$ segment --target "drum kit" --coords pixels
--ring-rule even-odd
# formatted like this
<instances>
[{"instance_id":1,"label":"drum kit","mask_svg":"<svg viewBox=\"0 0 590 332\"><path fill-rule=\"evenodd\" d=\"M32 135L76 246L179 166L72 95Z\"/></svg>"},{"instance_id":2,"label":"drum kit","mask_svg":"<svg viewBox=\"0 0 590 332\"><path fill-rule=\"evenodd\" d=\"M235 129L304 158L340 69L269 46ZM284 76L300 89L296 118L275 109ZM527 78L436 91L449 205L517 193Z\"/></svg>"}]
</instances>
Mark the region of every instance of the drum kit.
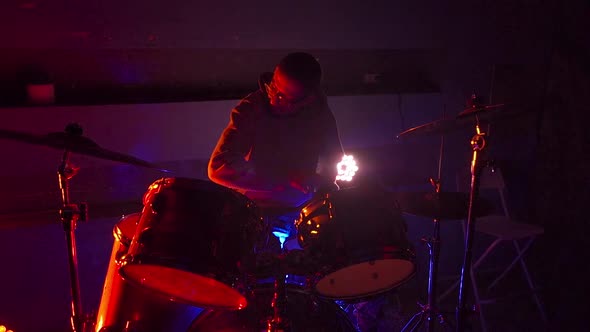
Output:
<instances>
[{"instance_id":1,"label":"drum kit","mask_svg":"<svg viewBox=\"0 0 590 332\"><path fill-rule=\"evenodd\" d=\"M433 218L433 236L423 240L429 247L428 300L406 325L403 330L414 331L425 322L429 331L434 331L435 321L447 323L435 304L441 220L467 218L467 228L457 310L457 331L464 331L467 313L465 284L469 284L475 218L487 212L478 199L479 174L485 165L481 160L487 137L480 127L479 118L497 115L501 105L474 105L453 119L444 119L404 131L399 137L441 134L475 124L476 133L471 140L473 155L471 162L471 192L467 194L441 191L440 179L431 179L434 192L394 193L369 185L319 192L298 210L299 215L294 222L299 249L290 250L283 248L263 255L262 239L270 232L263 210L242 194L208 181L177 177L164 177L152 183L143 196L143 209L122 218L113 229L114 243L97 314L85 315L82 311L75 234L77 223L86 219L86 205L71 203L69 195L69 182L79 169L69 163L69 156L75 153L168 172L157 165L126 155L107 150L82 135L82 128L75 124L67 125L65 132L38 135L0 129L0 138L46 146L64 151L58 170L58 180L61 196L60 218L66 235L71 286L71 327L74 332L113 331L357 331L341 304L368 300L402 286L416 274L414 251L406 237L406 224L401 214L406 213Z\"/></svg>"}]
</instances>

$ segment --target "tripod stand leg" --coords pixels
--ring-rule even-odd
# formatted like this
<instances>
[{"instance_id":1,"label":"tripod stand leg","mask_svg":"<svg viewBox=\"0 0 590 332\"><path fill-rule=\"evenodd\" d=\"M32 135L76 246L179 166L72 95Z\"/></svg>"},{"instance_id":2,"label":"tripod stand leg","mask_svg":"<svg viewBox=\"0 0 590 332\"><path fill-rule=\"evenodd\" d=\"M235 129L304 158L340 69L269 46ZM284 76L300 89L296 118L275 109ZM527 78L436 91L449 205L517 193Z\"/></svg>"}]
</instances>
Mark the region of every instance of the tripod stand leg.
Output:
<instances>
[{"instance_id":1,"label":"tripod stand leg","mask_svg":"<svg viewBox=\"0 0 590 332\"><path fill-rule=\"evenodd\" d=\"M474 216L474 205L479 193L479 184L482 167L479 162L480 156L486 144L484 139L485 133L480 132L479 124L476 124L476 130L477 134L472 138L471 143L473 154L471 164L471 180L469 200L468 215L466 229L463 264L462 264L459 288L458 304L456 310L457 332L463 332L465 328L466 317L470 310L467 309L466 298L467 289L466 285L472 283L472 255L473 239L475 228L476 219Z\"/></svg>"},{"instance_id":2,"label":"tripod stand leg","mask_svg":"<svg viewBox=\"0 0 590 332\"><path fill-rule=\"evenodd\" d=\"M77 169L72 167L68 164L69 152L67 149L63 155L61 164L58 169L58 181L61 194L62 204L62 209L60 210L61 220L66 237L68 254L68 262L70 279L71 293L71 327L73 332L80 332L83 330L84 320L82 310L78 269L78 263L76 249L76 242L75 233L77 221L80 220L81 214L77 205L70 204L69 195L69 185L68 181L76 174Z\"/></svg>"},{"instance_id":3,"label":"tripod stand leg","mask_svg":"<svg viewBox=\"0 0 590 332\"><path fill-rule=\"evenodd\" d=\"M416 331L417 328L423 323L425 311L421 311L412 316L412 317L406 324L402 329L401 332L407 332L405 331L411 332Z\"/></svg>"},{"instance_id":4,"label":"tripod stand leg","mask_svg":"<svg viewBox=\"0 0 590 332\"><path fill-rule=\"evenodd\" d=\"M75 230L75 221L69 221L72 223L67 223L66 228L66 235L68 254L68 258L70 274L71 289L72 303L71 301L72 311L71 320L72 330L78 332L82 330L82 308L80 298L80 289L78 273L78 269L75 236L74 234Z\"/></svg>"},{"instance_id":5,"label":"tripod stand leg","mask_svg":"<svg viewBox=\"0 0 590 332\"><path fill-rule=\"evenodd\" d=\"M436 307L437 309L436 300L436 282L438 278L438 264L440 248L440 221L437 219L433 219L434 225L433 238L428 242L430 259L429 264L429 271L428 294L428 309L429 307L427 318L427 330L430 332L434 332L434 322L436 315Z\"/></svg>"},{"instance_id":6,"label":"tripod stand leg","mask_svg":"<svg viewBox=\"0 0 590 332\"><path fill-rule=\"evenodd\" d=\"M472 286L474 294L475 301L477 306L477 310L479 311L480 324L483 332L487 332L487 326L485 320L483 311L480 300L479 292L477 284L477 280L475 278L475 274L473 269L471 269L470 274Z\"/></svg>"}]
</instances>

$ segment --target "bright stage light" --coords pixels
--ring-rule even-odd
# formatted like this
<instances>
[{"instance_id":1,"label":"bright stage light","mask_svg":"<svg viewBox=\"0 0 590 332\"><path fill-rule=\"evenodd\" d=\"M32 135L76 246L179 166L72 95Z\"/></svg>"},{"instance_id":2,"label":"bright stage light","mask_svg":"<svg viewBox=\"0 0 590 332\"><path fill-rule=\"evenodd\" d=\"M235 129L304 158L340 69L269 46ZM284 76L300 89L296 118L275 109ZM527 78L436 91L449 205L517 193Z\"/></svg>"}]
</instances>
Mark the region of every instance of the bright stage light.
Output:
<instances>
[{"instance_id":1,"label":"bright stage light","mask_svg":"<svg viewBox=\"0 0 590 332\"><path fill-rule=\"evenodd\" d=\"M337 170L338 174L336 178L337 181L351 181L359 168L356 163L352 155L344 155L341 161L337 165Z\"/></svg>"}]
</instances>

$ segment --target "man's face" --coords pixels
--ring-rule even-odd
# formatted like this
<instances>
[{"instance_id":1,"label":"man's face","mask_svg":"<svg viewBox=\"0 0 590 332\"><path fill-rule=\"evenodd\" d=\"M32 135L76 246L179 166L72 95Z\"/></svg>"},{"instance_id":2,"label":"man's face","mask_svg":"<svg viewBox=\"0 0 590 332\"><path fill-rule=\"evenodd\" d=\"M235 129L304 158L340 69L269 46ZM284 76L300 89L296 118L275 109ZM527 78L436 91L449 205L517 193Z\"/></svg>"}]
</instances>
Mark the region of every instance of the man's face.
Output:
<instances>
[{"instance_id":1,"label":"man's face","mask_svg":"<svg viewBox=\"0 0 590 332\"><path fill-rule=\"evenodd\" d=\"M308 91L298 82L286 76L277 68L274 72L272 81L265 85L267 93L269 98L270 104L274 111L285 114L295 112L299 109L310 104L315 101L316 95Z\"/></svg>"}]
</instances>

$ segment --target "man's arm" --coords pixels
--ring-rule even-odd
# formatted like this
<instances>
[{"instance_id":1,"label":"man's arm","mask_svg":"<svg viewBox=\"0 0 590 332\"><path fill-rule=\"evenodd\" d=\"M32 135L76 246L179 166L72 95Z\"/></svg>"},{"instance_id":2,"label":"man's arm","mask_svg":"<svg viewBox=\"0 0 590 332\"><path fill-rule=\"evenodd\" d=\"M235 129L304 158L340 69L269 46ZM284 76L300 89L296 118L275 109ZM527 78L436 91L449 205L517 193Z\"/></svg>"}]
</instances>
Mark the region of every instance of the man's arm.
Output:
<instances>
[{"instance_id":1,"label":"man's arm","mask_svg":"<svg viewBox=\"0 0 590 332\"><path fill-rule=\"evenodd\" d=\"M220 138L211 156L208 167L208 175L211 180L221 185L235 189L249 191L270 191L277 190L279 186L273 179L263 177L257 174L255 166L248 160L253 144L255 132L256 111L254 102L256 101L245 99L232 110L229 123L222 133Z\"/></svg>"}]
</instances>

